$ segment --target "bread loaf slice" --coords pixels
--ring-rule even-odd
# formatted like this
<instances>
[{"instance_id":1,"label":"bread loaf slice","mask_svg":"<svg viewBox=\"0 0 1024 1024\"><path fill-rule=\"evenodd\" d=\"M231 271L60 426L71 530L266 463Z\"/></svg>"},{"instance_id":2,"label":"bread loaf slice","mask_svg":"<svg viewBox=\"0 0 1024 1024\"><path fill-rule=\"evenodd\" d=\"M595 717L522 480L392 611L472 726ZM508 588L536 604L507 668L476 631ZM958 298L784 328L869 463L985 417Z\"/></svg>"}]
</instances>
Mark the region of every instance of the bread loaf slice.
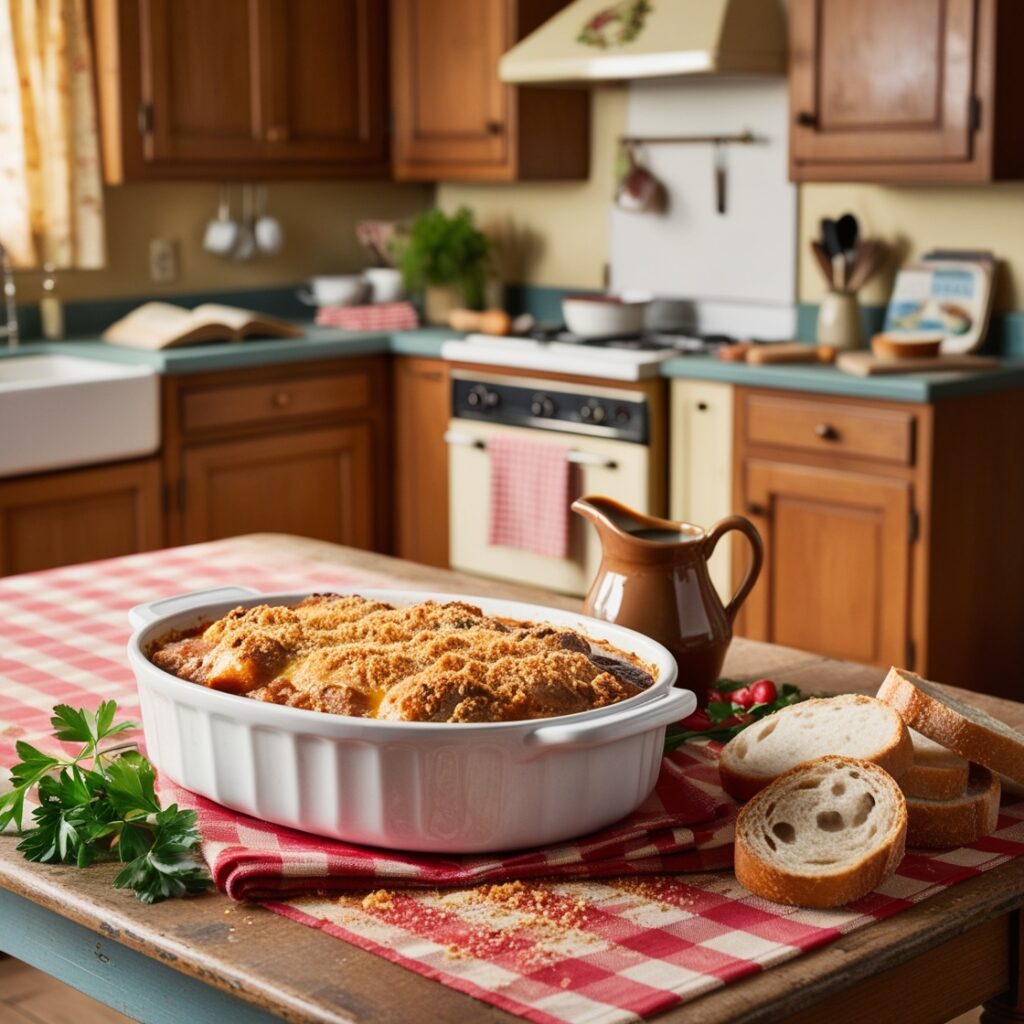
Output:
<instances>
[{"instance_id":1,"label":"bread loaf slice","mask_svg":"<svg viewBox=\"0 0 1024 1024\"><path fill-rule=\"evenodd\" d=\"M719 770L723 788L737 800L749 799L782 774L799 763L830 754L859 758L877 763L897 779L906 773L912 763L913 752L908 732L900 717L886 705L868 696L848 694L830 698L808 700L785 708L750 725L726 744L719 757Z\"/></svg>"},{"instance_id":2,"label":"bread loaf slice","mask_svg":"<svg viewBox=\"0 0 1024 1024\"><path fill-rule=\"evenodd\" d=\"M979 765L972 765L967 790L962 796L949 800L935 800L907 797L907 845L912 847L947 848L963 846L990 834L996 828L1000 802L1000 781L998 775Z\"/></svg>"},{"instance_id":3,"label":"bread loaf slice","mask_svg":"<svg viewBox=\"0 0 1024 1024\"><path fill-rule=\"evenodd\" d=\"M896 709L908 725L970 761L980 764L1019 783L1024 784L1024 735L983 711L965 702L938 684L925 680L911 672L892 667L878 692L878 698Z\"/></svg>"},{"instance_id":4,"label":"bread loaf slice","mask_svg":"<svg viewBox=\"0 0 1024 1024\"><path fill-rule=\"evenodd\" d=\"M825 908L841 906L869 893L893 873L903 856L907 827L906 805L902 792L889 774L873 762L838 756L827 756L800 765L783 774L742 808L736 821L735 871L738 882L757 895L775 902L806 907Z\"/></svg>"},{"instance_id":5,"label":"bread loaf slice","mask_svg":"<svg viewBox=\"0 0 1024 1024\"><path fill-rule=\"evenodd\" d=\"M900 780L900 786L906 796L938 801L954 799L964 794L968 783L969 761L915 730L910 728L910 733L914 756L913 764Z\"/></svg>"}]
</instances>

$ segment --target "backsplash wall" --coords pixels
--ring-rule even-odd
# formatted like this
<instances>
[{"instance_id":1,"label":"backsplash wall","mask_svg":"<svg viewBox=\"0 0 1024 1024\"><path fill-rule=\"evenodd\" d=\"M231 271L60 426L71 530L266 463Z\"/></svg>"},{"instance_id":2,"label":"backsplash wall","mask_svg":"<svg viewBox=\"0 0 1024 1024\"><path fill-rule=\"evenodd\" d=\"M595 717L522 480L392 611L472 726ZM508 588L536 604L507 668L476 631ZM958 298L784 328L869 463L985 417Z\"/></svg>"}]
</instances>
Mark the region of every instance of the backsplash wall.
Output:
<instances>
[{"instance_id":1,"label":"backsplash wall","mask_svg":"<svg viewBox=\"0 0 1024 1024\"><path fill-rule=\"evenodd\" d=\"M353 226L358 218L409 218L433 203L434 187L380 182L293 182L268 184L268 211L279 219L285 232L285 246L277 256L259 256L242 264L207 253L201 245L206 224L216 213L219 185L181 182L125 185L106 188L107 267L97 271L66 271L58 274L59 295L67 300L149 296L248 289L294 283L314 273L357 272L366 265L365 255L355 240ZM173 283L157 285L149 279L149 242L156 237L176 240L180 275ZM25 270L17 274L18 302L31 302L39 298L41 274ZM232 187L233 215L240 214L240 188Z\"/></svg>"}]
</instances>

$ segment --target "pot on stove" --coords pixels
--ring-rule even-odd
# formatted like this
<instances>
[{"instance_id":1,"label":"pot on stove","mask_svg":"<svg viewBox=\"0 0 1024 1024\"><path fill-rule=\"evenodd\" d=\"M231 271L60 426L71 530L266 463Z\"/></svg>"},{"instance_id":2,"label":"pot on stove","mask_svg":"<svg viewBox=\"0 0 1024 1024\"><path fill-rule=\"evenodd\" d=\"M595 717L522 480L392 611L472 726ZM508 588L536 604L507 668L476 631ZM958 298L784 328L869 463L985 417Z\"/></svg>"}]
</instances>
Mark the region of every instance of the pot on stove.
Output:
<instances>
[{"instance_id":1,"label":"pot on stove","mask_svg":"<svg viewBox=\"0 0 1024 1024\"><path fill-rule=\"evenodd\" d=\"M703 696L716 685L731 638L733 619L758 578L763 562L763 543L755 526L743 516L729 516L707 531L703 527L643 515L608 497L588 496L576 500L570 507L593 524L602 543L602 562L585 600L583 613L640 631L670 649L678 664L680 684ZM753 556L743 581L727 605L723 605L710 579L707 563L722 536L736 529L749 540Z\"/></svg>"}]
</instances>

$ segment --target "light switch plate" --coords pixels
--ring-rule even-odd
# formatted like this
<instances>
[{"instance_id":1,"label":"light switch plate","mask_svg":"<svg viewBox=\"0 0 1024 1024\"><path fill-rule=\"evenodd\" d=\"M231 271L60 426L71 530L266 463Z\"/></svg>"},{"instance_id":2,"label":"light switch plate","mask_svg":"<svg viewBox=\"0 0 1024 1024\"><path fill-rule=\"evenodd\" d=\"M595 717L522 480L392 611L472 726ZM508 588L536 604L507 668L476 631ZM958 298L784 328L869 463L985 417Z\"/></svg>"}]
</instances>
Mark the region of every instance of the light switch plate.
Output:
<instances>
[{"instance_id":1,"label":"light switch plate","mask_svg":"<svg viewBox=\"0 0 1024 1024\"><path fill-rule=\"evenodd\" d=\"M171 283L178 279L179 274L177 244L174 240L165 238L155 238L150 241L149 252L149 268L150 278L153 283Z\"/></svg>"}]
</instances>

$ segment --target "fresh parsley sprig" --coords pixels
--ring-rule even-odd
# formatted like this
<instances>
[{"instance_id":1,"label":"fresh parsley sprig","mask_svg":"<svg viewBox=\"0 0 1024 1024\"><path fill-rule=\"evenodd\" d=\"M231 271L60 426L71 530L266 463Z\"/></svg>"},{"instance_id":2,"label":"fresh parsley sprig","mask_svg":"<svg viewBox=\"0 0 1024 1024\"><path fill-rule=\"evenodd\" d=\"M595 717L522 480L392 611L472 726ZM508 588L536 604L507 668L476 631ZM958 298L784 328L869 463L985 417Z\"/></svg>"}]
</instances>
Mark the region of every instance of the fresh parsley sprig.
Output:
<instances>
[{"instance_id":1,"label":"fresh parsley sprig","mask_svg":"<svg viewBox=\"0 0 1024 1024\"><path fill-rule=\"evenodd\" d=\"M209 874L195 856L200 839L195 812L172 806L162 809L155 793L155 769L132 742L107 743L113 737L135 727L135 722L115 723L116 701L103 701L94 712L58 704L51 719L56 739L83 745L74 757L51 756L20 740L15 747L20 761L10 769L11 791L0 795L0 831L13 822L23 837L17 848L28 860L46 863L73 863L82 868L97 860L118 860L126 865L114 880L114 887L132 889L144 904L204 890L212 884ZM39 804L32 812L34 826L22 831L26 796L36 788Z\"/></svg>"}]
</instances>

